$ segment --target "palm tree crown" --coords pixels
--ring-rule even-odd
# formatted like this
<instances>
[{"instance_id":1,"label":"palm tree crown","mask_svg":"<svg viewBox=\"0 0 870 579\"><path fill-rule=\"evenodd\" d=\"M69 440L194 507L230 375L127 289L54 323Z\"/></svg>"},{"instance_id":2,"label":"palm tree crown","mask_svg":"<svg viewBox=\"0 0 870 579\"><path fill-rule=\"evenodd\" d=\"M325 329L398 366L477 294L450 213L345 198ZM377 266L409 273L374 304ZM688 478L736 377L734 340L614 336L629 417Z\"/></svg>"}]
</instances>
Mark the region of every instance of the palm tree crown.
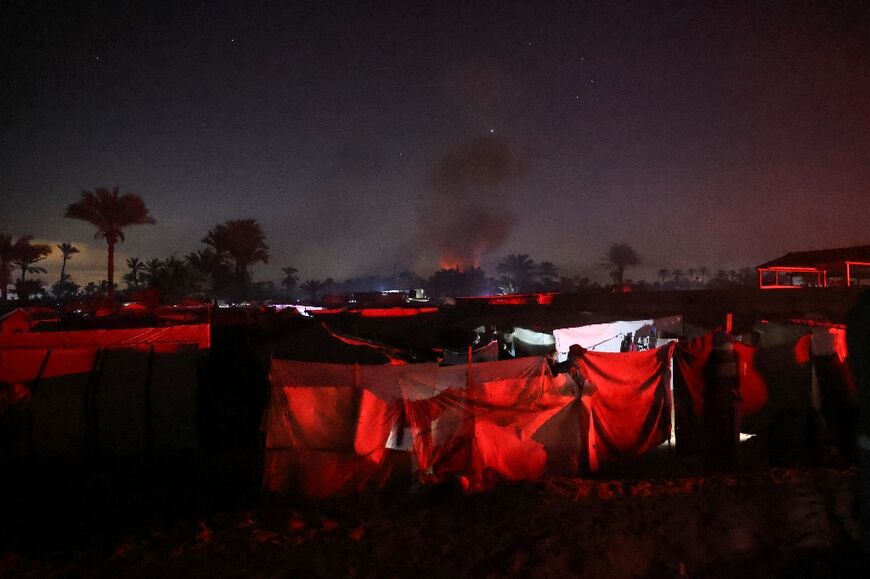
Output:
<instances>
[{"instance_id":1,"label":"palm tree crown","mask_svg":"<svg viewBox=\"0 0 870 579\"><path fill-rule=\"evenodd\" d=\"M512 254L505 257L497 266L497 271L507 277L507 281L515 288L519 291L524 291L528 289L529 283L532 279L535 269L535 264L528 254Z\"/></svg>"},{"instance_id":2,"label":"palm tree crown","mask_svg":"<svg viewBox=\"0 0 870 579\"><path fill-rule=\"evenodd\" d=\"M265 241L265 235L259 223L254 219L249 219L230 220L216 226L210 230L202 242L212 247L218 256L228 256L234 261L236 281L239 285L241 297L244 297L248 275L248 266L258 262L268 263L268 246Z\"/></svg>"},{"instance_id":3,"label":"palm tree crown","mask_svg":"<svg viewBox=\"0 0 870 579\"><path fill-rule=\"evenodd\" d=\"M75 253L80 253L79 249L69 242L65 242L57 245L57 248L61 251L62 257L62 267L60 277L60 284L64 281L66 276L65 272L67 261L70 260Z\"/></svg>"},{"instance_id":4,"label":"palm tree crown","mask_svg":"<svg viewBox=\"0 0 870 579\"><path fill-rule=\"evenodd\" d=\"M24 282L27 273L46 273L45 268L33 264L43 260L52 252L52 248L46 244L35 244L31 243L33 236L27 235L18 238L12 248L12 262L21 269L21 282Z\"/></svg>"},{"instance_id":5,"label":"palm tree crown","mask_svg":"<svg viewBox=\"0 0 870 579\"><path fill-rule=\"evenodd\" d=\"M155 223L141 197L130 193L120 194L118 186L111 190L104 188L98 188L93 191L82 191L80 200L69 205L66 210L65 217L83 220L97 227L94 238L105 238L108 248L107 271L107 288L109 301L114 302L114 247L117 242L125 240L124 228L131 225Z\"/></svg>"},{"instance_id":6,"label":"palm tree crown","mask_svg":"<svg viewBox=\"0 0 870 579\"><path fill-rule=\"evenodd\" d=\"M627 243L615 243L610 246L604 258L602 266L613 270L612 273L614 280L620 285L624 284L624 272L627 267L639 265L642 259L632 246Z\"/></svg>"}]
</instances>

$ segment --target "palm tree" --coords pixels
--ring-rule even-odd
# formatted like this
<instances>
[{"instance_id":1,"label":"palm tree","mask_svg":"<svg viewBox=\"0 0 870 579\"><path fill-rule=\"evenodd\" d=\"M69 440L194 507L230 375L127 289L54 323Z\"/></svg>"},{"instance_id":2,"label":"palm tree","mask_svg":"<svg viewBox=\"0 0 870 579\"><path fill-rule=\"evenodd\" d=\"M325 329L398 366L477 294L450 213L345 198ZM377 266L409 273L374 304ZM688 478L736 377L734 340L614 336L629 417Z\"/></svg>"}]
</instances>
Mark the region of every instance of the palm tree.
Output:
<instances>
[{"instance_id":1,"label":"palm tree","mask_svg":"<svg viewBox=\"0 0 870 579\"><path fill-rule=\"evenodd\" d=\"M66 278L65 272L67 261L70 260L75 253L79 253L79 249L75 247L72 243L65 242L57 245L62 254L62 267L58 284L58 287L61 287Z\"/></svg>"},{"instance_id":2,"label":"palm tree","mask_svg":"<svg viewBox=\"0 0 870 579\"><path fill-rule=\"evenodd\" d=\"M611 274L615 282L620 286L624 285L624 277L625 269L629 267L638 265L642 262L639 255L629 243L612 243L605 256L601 266L613 270Z\"/></svg>"},{"instance_id":3,"label":"palm tree","mask_svg":"<svg viewBox=\"0 0 870 579\"><path fill-rule=\"evenodd\" d=\"M142 275L143 281L147 283L149 288L155 288L162 274L163 262L157 258L152 258L145 262Z\"/></svg>"},{"instance_id":4,"label":"palm tree","mask_svg":"<svg viewBox=\"0 0 870 579\"><path fill-rule=\"evenodd\" d=\"M43 291L44 283L41 279L37 278L35 279L22 279L16 280L14 286L20 302L25 302L35 295L36 295Z\"/></svg>"},{"instance_id":5,"label":"palm tree","mask_svg":"<svg viewBox=\"0 0 870 579\"><path fill-rule=\"evenodd\" d=\"M128 291L139 289L145 268L145 263L137 257L131 257L126 260L126 264L130 271L122 276L122 280L126 283Z\"/></svg>"},{"instance_id":6,"label":"palm tree","mask_svg":"<svg viewBox=\"0 0 870 579\"><path fill-rule=\"evenodd\" d=\"M218 256L228 255L234 261L235 273L235 278L239 288L240 297L244 298L248 279L248 267L258 262L268 263L268 246L265 242L265 235L256 219L230 220L215 226L202 241L214 249Z\"/></svg>"},{"instance_id":7,"label":"palm tree","mask_svg":"<svg viewBox=\"0 0 870 579\"><path fill-rule=\"evenodd\" d=\"M173 255L161 261L157 260L159 265L149 263L151 270L150 287L158 290L162 302L169 302L175 301L188 295L201 292L204 288L207 276L188 262Z\"/></svg>"},{"instance_id":8,"label":"palm tree","mask_svg":"<svg viewBox=\"0 0 870 579\"><path fill-rule=\"evenodd\" d=\"M553 288L558 278L558 269L551 261L544 261L537 265L537 275L543 290L548 291Z\"/></svg>"},{"instance_id":9,"label":"palm tree","mask_svg":"<svg viewBox=\"0 0 870 579\"><path fill-rule=\"evenodd\" d=\"M497 266L497 271L505 276L510 285L514 287L518 291L523 291L527 290L533 274L535 270L535 264L528 254L512 254L505 257Z\"/></svg>"},{"instance_id":10,"label":"palm tree","mask_svg":"<svg viewBox=\"0 0 870 579\"><path fill-rule=\"evenodd\" d=\"M297 276L298 270L293 267L290 266L282 268L282 272L284 273L284 277L281 282L282 285L285 289L288 297L299 281Z\"/></svg>"},{"instance_id":11,"label":"palm tree","mask_svg":"<svg viewBox=\"0 0 870 579\"><path fill-rule=\"evenodd\" d=\"M308 279L299 286L307 295L312 302L316 302L321 294L329 285L329 280Z\"/></svg>"},{"instance_id":12,"label":"palm tree","mask_svg":"<svg viewBox=\"0 0 870 579\"><path fill-rule=\"evenodd\" d=\"M114 189L98 188L93 191L82 191L80 200L67 207L65 217L87 221L98 228L94 238L105 238L108 247L107 270L107 296L110 304L114 304L114 248L116 243L125 241L123 229L130 225L155 223L141 197L132 193L120 194L117 185Z\"/></svg>"},{"instance_id":13,"label":"palm tree","mask_svg":"<svg viewBox=\"0 0 870 579\"><path fill-rule=\"evenodd\" d=\"M52 252L52 248L46 244L35 244L31 243L33 236L27 235L18 238L12 248L12 261L21 271L20 281L24 283L27 273L47 273L47 269L33 264L43 260Z\"/></svg>"},{"instance_id":14,"label":"palm tree","mask_svg":"<svg viewBox=\"0 0 870 579\"><path fill-rule=\"evenodd\" d=\"M705 283L707 275L709 274L709 269L705 266L700 266L697 270L702 284Z\"/></svg>"},{"instance_id":15,"label":"palm tree","mask_svg":"<svg viewBox=\"0 0 870 579\"><path fill-rule=\"evenodd\" d=\"M666 282L668 277L669 277L670 273L669 269L665 268L661 268L663 269L659 269L657 273L663 285Z\"/></svg>"}]
</instances>

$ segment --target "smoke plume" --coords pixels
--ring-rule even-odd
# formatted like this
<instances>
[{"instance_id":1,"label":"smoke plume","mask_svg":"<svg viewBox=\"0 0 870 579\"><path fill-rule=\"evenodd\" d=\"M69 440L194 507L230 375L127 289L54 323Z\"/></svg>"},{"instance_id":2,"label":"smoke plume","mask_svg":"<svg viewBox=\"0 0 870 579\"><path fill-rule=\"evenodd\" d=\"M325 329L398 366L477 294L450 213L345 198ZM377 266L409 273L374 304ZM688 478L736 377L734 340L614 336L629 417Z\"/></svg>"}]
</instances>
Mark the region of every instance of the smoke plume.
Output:
<instances>
[{"instance_id":1,"label":"smoke plume","mask_svg":"<svg viewBox=\"0 0 870 579\"><path fill-rule=\"evenodd\" d=\"M511 193L508 187L525 173L526 165L507 140L496 136L490 136L468 142L446 152L436 163L432 172L426 197L420 208L418 231L420 239L418 244L431 258L435 252L440 267L461 267L478 266L482 258L501 247L518 219L508 207Z\"/></svg>"}]
</instances>

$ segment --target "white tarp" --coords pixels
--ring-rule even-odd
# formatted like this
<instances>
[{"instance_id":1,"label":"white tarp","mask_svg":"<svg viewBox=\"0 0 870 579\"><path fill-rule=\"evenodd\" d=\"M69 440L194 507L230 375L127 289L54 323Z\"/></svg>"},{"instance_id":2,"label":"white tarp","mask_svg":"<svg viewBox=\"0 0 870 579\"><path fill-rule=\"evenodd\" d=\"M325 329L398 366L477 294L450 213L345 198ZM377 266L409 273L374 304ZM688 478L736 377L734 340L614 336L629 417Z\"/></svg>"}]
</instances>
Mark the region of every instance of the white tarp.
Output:
<instances>
[{"instance_id":1,"label":"white tarp","mask_svg":"<svg viewBox=\"0 0 870 579\"><path fill-rule=\"evenodd\" d=\"M629 333L634 334L643 328L648 328L654 324L652 318L647 320L619 321L609 323L595 324L578 327L556 329L553 333L560 362L567 359L568 351L572 345L578 345L591 351L602 352L619 353L623 338Z\"/></svg>"}]
</instances>

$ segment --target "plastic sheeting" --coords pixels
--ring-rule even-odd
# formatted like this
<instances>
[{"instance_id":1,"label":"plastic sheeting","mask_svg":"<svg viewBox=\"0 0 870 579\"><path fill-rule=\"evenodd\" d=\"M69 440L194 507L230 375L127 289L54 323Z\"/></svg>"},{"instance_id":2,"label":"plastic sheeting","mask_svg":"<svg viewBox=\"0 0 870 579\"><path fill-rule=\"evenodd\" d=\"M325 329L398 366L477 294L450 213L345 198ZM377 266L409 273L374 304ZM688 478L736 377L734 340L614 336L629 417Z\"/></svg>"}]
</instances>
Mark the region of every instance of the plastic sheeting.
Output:
<instances>
[{"instance_id":1,"label":"plastic sheeting","mask_svg":"<svg viewBox=\"0 0 870 579\"><path fill-rule=\"evenodd\" d=\"M642 329L653 325L653 320L626 321L620 321L608 323L586 325L578 327L557 329L553 332L556 348L559 354L559 361L565 361L569 350L572 345L579 345L588 350L599 352L619 353L623 338L629 333L633 334Z\"/></svg>"},{"instance_id":2,"label":"plastic sheeting","mask_svg":"<svg viewBox=\"0 0 870 579\"><path fill-rule=\"evenodd\" d=\"M810 364L811 356L810 348L811 340L810 335L804 335L795 342L764 348L758 348L737 342L733 345L738 364L738 376L741 397L740 408L745 432L757 432L759 428L768 424L776 415L795 411L805 412L810 403L812 373Z\"/></svg>"},{"instance_id":3,"label":"plastic sheeting","mask_svg":"<svg viewBox=\"0 0 870 579\"><path fill-rule=\"evenodd\" d=\"M703 442L705 385L710 379L710 371L708 363L713 350L713 333L708 333L702 336L677 344L674 356L674 391L676 442L678 450L690 452L700 450Z\"/></svg>"},{"instance_id":4,"label":"plastic sheeting","mask_svg":"<svg viewBox=\"0 0 870 579\"><path fill-rule=\"evenodd\" d=\"M674 346L641 352L607 354L587 351L576 363L587 385L583 398L562 394L544 358L528 358L446 367L430 364L365 366L310 363L273 360L271 369L272 397L264 419L266 441L265 488L275 491L294 489L310 496L323 497L385 483L391 474L390 448L401 447L399 439L412 451L420 480L431 483L456 478L472 491L488 489L498 480L533 480L547 473L574 473L584 457L593 469L621 457L637 456L652 449L670 436L669 362Z\"/></svg>"},{"instance_id":5,"label":"plastic sheeting","mask_svg":"<svg viewBox=\"0 0 870 579\"><path fill-rule=\"evenodd\" d=\"M81 458L90 454L129 455L148 450L193 450L198 448L197 400L199 348L208 345L209 325L147 328L148 329L18 334L3 338L4 347L0 348L0 387L4 392L25 391L29 395L16 397L15 408L5 408L4 420L15 423L14 428L4 428L0 446L15 454L40 458Z\"/></svg>"},{"instance_id":6,"label":"plastic sheeting","mask_svg":"<svg viewBox=\"0 0 870 579\"><path fill-rule=\"evenodd\" d=\"M352 366L272 360L272 399L265 418L266 438L265 487L272 490L296 489L308 495L320 497L364 488L370 484L383 484L389 472L386 450L388 440L400 430L409 434L422 481L435 482L456 476L472 489L484 489L498 478L525 480L540 477L550 465L567 465L580 450L576 397L559 395L544 359L529 358L502 362L487 362L468 366L442 367L432 364L397 366Z\"/></svg>"},{"instance_id":7,"label":"plastic sheeting","mask_svg":"<svg viewBox=\"0 0 870 579\"><path fill-rule=\"evenodd\" d=\"M589 415L588 438L589 468L595 472L604 464L624 458L636 457L653 449L669 438L671 429L670 364L673 345L657 349L619 354L587 352L577 360L579 370L586 382L583 403Z\"/></svg>"},{"instance_id":8,"label":"plastic sheeting","mask_svg":"<svg viewBox=\"0 0 870 579\"><path fill-rule=\"evenodd\" d=\"M146 344L169 343L197 343L200 349L207 349L210 345L210 324L205 324L126 329L44 332L33 332L9 334L0 334L0 350L15 349L45 349L83 347L92 347L96 348L132 346Z\"/></svg>"}]
</instances>

